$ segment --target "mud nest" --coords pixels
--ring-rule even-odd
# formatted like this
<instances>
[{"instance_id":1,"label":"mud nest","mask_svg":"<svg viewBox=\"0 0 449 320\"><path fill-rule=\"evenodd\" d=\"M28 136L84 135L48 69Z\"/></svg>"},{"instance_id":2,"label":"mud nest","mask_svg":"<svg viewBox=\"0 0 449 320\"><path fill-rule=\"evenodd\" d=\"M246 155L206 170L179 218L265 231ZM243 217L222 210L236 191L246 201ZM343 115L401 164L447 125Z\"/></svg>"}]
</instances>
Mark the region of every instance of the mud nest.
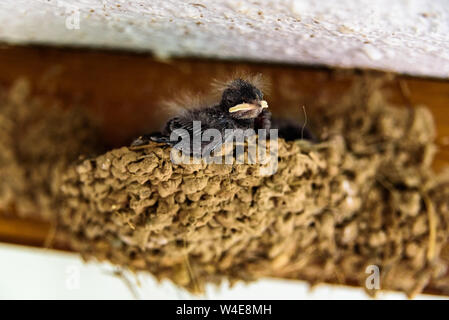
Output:
<instances>
[{"instance_id":1,"label":"mud nest","mask_svg":"<svg viewBox=\"0 0 449 320\"><path fill-rule=\"evenodd\" d=\"M7 149L9 156L0 158L2 166L11 165L32 172L44 167L33 163L38 159L43 163L54 160L57 169L45 171L45 180L13 175L19 184L32 187L12 188L10 182L2 182L0 196L4 205L18 202L23 197L31 201L46 195L51 220L57 225L57 230L87 259L107 260L130 269L150 271L157 279L169 279L180 286L196 292L202 292L206 283L217 283L224 279L250 281L265 277L277 277L306 280L312 283L329 282L365 286L367 265L379 266L381 289L401 290L412 296L429 285L442 293L449 294L447 247L449 223L449 176L445 174L436 175L431 168L435 147L435 131L432 116L425 107L399 108L387 104L378 90L371 90L365 83L358 85L342 100L331 107L318 108L310 116L323 141L316 145L305 141L287 142L279 140L278 170L274 175L261 175L257 164L204 164L174 165L170 159L170 148L153 145L136 152L125 147L81 160L70 154L57 161L50 157L43 158L31 152L26 162L16 155L16 150L2 140L2 147ZM69 151L80 154L85 145L76 143ZM72 136L71 141L83 141Z\"/></svg>"},{"instance_id":2,"label":"mud nest","mask_svg":"<svg viewBox=\"0 0 449 320\"><path fill-rule=\"evenodd\" d=\"M75 106L64 110L57 101L31 95L31 89L28 81L22 79L17 81L9 91L0 90L0 209L5 214L16 213L23 217L32 217L46 220L50 220L55 210L55 197L60 187L59 180L62 172L71 164L81 156L89 155L100 150L95 122Z\"/></svg>"}]
</instances>

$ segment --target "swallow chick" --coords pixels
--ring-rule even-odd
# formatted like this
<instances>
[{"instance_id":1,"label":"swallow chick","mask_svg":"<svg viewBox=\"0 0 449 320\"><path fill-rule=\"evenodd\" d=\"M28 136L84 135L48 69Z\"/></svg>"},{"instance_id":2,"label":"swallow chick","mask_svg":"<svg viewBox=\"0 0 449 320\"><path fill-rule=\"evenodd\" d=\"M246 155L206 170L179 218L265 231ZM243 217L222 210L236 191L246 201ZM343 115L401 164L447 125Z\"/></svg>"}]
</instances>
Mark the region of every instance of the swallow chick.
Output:
<instances>
[{"instance_id":1,"label":"swallow chick","mask_svg":"<svg viewBox=\"0 0 449 320\"><path fill-rule=\"evenodd\" d=\"M189 110L184 110L178 115L168 120L161 132L142 136L136 139L130 146L135 148L145 145L150 141L165 143L171 145L175 144L179 141L171 141L170 136L175 129L185 129L190 136L201 135L206 129L217 129L221 134L223 138L222 142L226 141L226 129L254 129L257 133L257 129L270 129L271 125L271 114L268 110L268 104L263 98L263 92L249 81L237 78L226 85L221 94L221 99L219 103L211 106ZM202 124L199 133L193 125L193 121L198 121ZM221 145L221 142L216 145L212 146L212 150ZM201 145L207 144L211 145L207 142Z\"/></svg>"},{"instance_id":2,"label":"swallow chick","mask_svg":"<svg viewBox=\"0 0 449 320\"><path fill-rule=\"evenodd\" d=\"M314 143L318 142L318 140L314 133L306 126L306 123L302 124L299 122L291 119L274 117L271 120L271 129L278 129L278 137L282 138L287 141L303 140L307 140Z\"/></svg>"}]
</instances>

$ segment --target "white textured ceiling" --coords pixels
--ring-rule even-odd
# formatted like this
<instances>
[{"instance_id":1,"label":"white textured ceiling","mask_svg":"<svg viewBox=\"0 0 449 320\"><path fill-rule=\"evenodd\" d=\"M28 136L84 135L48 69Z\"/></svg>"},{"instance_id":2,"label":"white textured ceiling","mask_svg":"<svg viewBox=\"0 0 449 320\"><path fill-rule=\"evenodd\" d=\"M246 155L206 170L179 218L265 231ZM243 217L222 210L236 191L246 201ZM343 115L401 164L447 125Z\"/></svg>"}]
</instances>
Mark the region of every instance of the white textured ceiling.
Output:
<instances>
[{"instance_id":1,"label":"white textured ceiling","mask_svg":"<svg viewBox=\"0 0 449 320\"><path fill-rule=\"evenodd\" d=\"M136 1L84 0L78 1L56 0L0 0L0 41L15 43L33 43L117 48L150 51L161 57L176 56L195 56L280 62L327 65L345 67L361 67L448 78L449 74L449 0L324 0L320 1L306 0L211 1L199 0L142 0ZM79 16L79 29L75 28Z\"/></svg>"}]
</instances>

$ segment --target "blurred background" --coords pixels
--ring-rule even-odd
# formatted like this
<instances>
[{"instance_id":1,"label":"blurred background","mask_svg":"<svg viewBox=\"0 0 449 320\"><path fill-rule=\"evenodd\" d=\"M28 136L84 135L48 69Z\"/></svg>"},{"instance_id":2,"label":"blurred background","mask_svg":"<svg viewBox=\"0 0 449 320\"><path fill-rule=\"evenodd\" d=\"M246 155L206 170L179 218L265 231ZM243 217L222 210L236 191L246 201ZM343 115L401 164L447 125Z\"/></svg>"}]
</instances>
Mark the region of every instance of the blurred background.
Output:
<instances>
[{"instance_id":1,"label":"blurred background","mask_svg":"<svg viewBox=\"0 0 449 320\"><path fill-rule=\"evenodd\" d=\"M263 74L270 82L269 100L273 113L300 119L303 115L301 107L341 98L343 93L366 74L393 79L381 88L392 103L428 106L435 118L439 151L434 162L434 169L441 170L449 165L449 81L449 7L446 0L395 0L364 1L262 0L255 1L151 0L130 1L94 0L73 1L63 0L2 0L0 4L0 86L6 93L18 80L25 79L30 96L70 109L82 108L95 120L100 132L101 145L105 149L127 145L139 134L159 129L167 116L159 107L162 101L173 98L183 92L208 93L212 79L227 77L237 70ZM50 249L45 249L52 236L52 226L42 212L21 213L17 204L0 207L0 298L51 298L72 299L118 298L174 299L195 297L167 282L159 284L149 275L135 276L107 264L84 264L77 254L69 252L67 243L54 241ZM234 288L208 288L205 298L302 299L368 298L363 289L322 284L312 292L304 282L268 279L247 285L239 284ZM405 295L398 293L386 293L381 298L404 299Z\"/></svg>"}]
</instances>

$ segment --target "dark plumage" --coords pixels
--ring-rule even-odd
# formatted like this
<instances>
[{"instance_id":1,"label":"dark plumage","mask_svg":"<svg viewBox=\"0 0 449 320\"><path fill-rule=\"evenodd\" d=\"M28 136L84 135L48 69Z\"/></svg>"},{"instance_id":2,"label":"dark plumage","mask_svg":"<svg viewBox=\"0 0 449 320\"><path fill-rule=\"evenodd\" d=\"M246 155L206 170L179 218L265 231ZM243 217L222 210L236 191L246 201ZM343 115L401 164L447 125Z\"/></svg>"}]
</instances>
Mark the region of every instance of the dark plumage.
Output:
<instances>
[{"instance_id":1,"label":"dark plumage","mask_svg":"<svg viewBox=\"0 0 449 320\"><path fill-rule=\"evenodd\" d=\"M282 118L271 118L271 129L278 129L278 137L282 138L287 141L302 140L308 140L314 142L318 142L317 138L310 129L294 120Z\"/></svg>"},{"instance_id":2,"label":"dark plumage","mask_svg":"<svg viewBox=\"0 0 449 320\"><path fill-rule=\"evenodd\" d=\"M149 141L161 142L173 145L179 141L170 141L170 135L176 129L185 129L191 137L202 134L207 129L218 129L222 135L223 139L220 143L212 146L212 150L219 146L227 138L225 129L254 129L257 134L257 129L267 129L274 128L279 129L279 137L284 137L288 140L307 138L313 137L309 132L293 122L274 119L273 126L271 119L271 114L268 110L268 105L263 99L263 95L262 91L249 81L238 78L227 84L223 89L220 102L216 105L190 110L186 109L178 115L168 120L161 132L142 136L138 138L132 143L131 147L137 147L148 144ZM201 121L201 131L194 132L193 121ZM209 145L209 142L202 142L202 146Z\"/></svg>"},{"instance_id":3,"label":"dark plumage","mask_svg":"<svg viewBox=\"0 0 449 320\"><path fill-rule=\"evenodd\" d=\"M178 141L170 141L170 135L176 129L186 129L192 137L203 132L207 129L218 129L225 139L225 129L268 129L270 128L270 121L271 113L267 110L268 106L263 99L263 93L259 89L249 82L242 79L236 79L227 85L222 94L221 101L216 105L209 107L201 108L190 110L185 110L178 115L168 120L161 132L153 134L141 136L132 143L131 147L136 147L147 144L150 141L162 142L175 145ZM201 121L201 132L193 132L193 121ZM208 145L208 142L203 143Z\"/></svg>"}]
</instances>

